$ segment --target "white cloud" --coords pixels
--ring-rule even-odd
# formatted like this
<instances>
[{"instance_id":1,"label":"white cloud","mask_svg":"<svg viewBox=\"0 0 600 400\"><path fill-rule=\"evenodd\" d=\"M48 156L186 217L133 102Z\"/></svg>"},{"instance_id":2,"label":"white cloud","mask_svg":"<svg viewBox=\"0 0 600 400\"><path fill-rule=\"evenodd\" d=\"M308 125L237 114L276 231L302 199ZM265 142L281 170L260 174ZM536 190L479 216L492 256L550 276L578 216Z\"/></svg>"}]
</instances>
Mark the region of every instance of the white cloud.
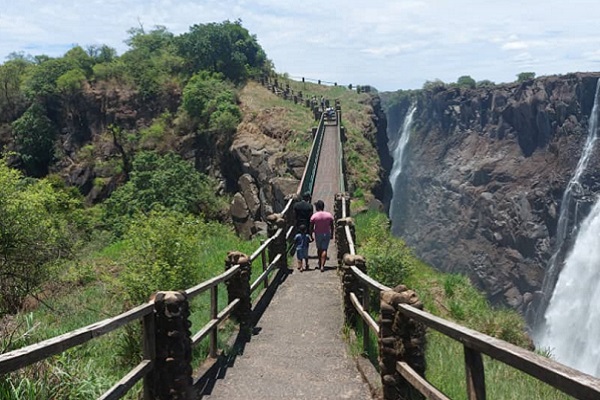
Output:
<instances>
[{"instance_id":1,"label":"white cloud","mask_svg":"<svg viewBox=\"0 0 600 400\"><path fill-rule=\"evenodd\" d=\"M193 24L241 19L243 24L259 41L280 72L343 83L370 84L382 90L420 87L425 80L441 79L452 82L462 75L472 75L476 80L488 79L498 82L512 79L525 68L540 73L561 73L596 69L600 60L600 34L596 29L600 3L589 0L565 0L482 2L467 0L442 1L408 0L381 0L376 3L364 0L307 0L303 2L280 0L120 0L0 0L0 61L14 50L60 56L70 45L107 44L122 52L126 50L126 30L141 23L146 28L162 24L175 34L183 33Z\"/></svg>"}]
</instances>

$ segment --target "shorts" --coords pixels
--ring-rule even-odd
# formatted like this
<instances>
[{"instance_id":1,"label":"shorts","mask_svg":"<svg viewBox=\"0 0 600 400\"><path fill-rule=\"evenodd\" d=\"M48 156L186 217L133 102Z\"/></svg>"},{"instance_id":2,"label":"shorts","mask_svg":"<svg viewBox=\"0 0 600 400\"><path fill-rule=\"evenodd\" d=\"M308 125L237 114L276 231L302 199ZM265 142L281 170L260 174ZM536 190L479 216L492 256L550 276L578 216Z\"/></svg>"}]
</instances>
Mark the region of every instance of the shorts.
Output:
<instances>
[{"instance_id":1,"label":"shorts","mask_svg":"<svg viewBox=\"0 0 600 400\"><path fill-rule=\"evenodd\" d=\"M297 248L296 251L296 255L298 260L301 260L308 259L308 249L306 248Z\"/></svg>"},{"instance_id":2,"label":"shorts","mask_svg":"<svg viewBox=\"0 0 600 400\"><path fill-rule=\"evenodd\" d=\"M317 249L326 250L328 249L329 243L331 239L331 234L329 233L325 233L321 234L315 234L315 242Z\"/></svg>"}]
</instances>

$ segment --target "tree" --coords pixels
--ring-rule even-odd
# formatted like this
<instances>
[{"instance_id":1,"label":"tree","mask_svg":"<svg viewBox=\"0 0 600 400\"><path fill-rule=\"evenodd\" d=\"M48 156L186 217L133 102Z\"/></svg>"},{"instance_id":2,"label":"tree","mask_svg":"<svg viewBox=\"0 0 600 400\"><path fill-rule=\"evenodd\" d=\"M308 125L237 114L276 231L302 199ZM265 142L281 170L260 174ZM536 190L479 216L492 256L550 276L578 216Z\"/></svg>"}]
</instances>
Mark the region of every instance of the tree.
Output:
<instances>
[{"instance_id":1,"label":"tree","mask_svg":"<svg viewBox=\"0 0 600 400\"><path fill-rule=\"evenodd\" d=\"M460 76L457 80L457 85L460 87L474 89L476 86L476 82L472 77L468 75Z\"/></svg>"},{"instance_id":2,"label":"tree","mask_svg":"<svg viewBox=\"0 0 600 400\"><path fill-rule=\"evenodd\" d=\"M222 73L228 79L235 83L244 82L250 75L259 75L267 69L269 64L264 51L257 41L256 37L252 35L241 25L241 20L235 22L225 21L221 23L211 23L192 26L189 32L178 37L177 42L180 54L187 60L187 69L193 73L203 70Z\"/></svg>"},{"instance_id":3,"label":"tree","mask_svg":"<svg viewBox=\"0 0 600 400\"><path fill-rule=\"evenodd\" d=\"M0 66L0 121L12 121L23 112L26 102L25 96L21 89L21 85L27 70L31 65L31 63L21 58L16 58L8 61Z\"/></svg>"},{"instance_id":4,"label":"tree","mask_svg":"<svg viewBox=\"0 0 600 400\"><path fill-rule=\"evenodd\" d=\"M535 72L522 72L517 75L517 82L519 82L519 83L534 79L536 75Z\"/></svg>"},{"instance_id":5,"label":"tree","mask_svg":"<svg viewBox=\"0 0 600 400\"><path fill-rule=\"evenodd\" d=\"M181 69L184 61L179 57L174 41L174 36L163 26L157 26L147 34L143 28L133 28L129 30L130 38L125 42L132 48L121 57L127 73L131 76L143 100L154 100L161 94L169 83L174 81L175 77Z\"/></svg>"},{"instance_id":6,"label":"tree","mask_svg":"<svg viewBox=\"0 0 600 400\"><path fill-rule=\"evenodd\" d=\"M54 141L57 133L57 129L53 122L47 117L45 107L38 102L34 102L21 117L12 123L12 132L20 159L25 169L28 174L37 177L41 177L46 175L50 164L54 158Z\"/></svg>"},{"instance_id":7,"label":"tree","mask_svg":"<svg viewBox=\"0 0 600 400\"><path fill-rule=\"evenodd\" d=\"M210 219L218 218L224 204L218 200L215 194L216 182L205 175L195 170L192 164L184 160L178 155L171 153L162 156L155 152L139 152L134 159L129 181L123 186L116 190L105 203L105 221L119 235L126 231L127 226L136 213L147 213L156 207L160 207L179 212L205 216Z\"/></svg>"},{"instance_id":8,"label":"tree","mask_svg":"<svg viewBox=\"0 0 600 400\"><path fill-rule=\"evenodd\" d=\"M0 160L0 233L0 317L6 313L14 313L18 310L25 296L34 293L37 288L52 275L52 263L68 254L72 244L67 219L63 212L65 208L65 199L46 181L27 180L17 171L6 166L5 160Z\"/></svg>"}]
</instances>

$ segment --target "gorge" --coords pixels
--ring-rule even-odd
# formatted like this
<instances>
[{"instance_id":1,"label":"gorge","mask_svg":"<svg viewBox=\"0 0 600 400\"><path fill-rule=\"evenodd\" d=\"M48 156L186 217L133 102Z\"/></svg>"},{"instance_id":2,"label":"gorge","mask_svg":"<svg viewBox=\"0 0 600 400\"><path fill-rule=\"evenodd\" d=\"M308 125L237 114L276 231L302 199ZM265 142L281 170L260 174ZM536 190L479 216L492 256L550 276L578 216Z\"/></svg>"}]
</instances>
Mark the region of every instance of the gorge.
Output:
<instances>
[{"instance_id":1,"label":"gorge","mask_svg":"<svg viewBox=\"0 0 600 400\"><path fill-rule=\"evenodd\" d=\"M388 118L388 134L390 141L408 118L412 117L411 139L404 151L402 169L395 183L392 213L394 233L402 236L421 258L443 271L468 275L475 284L486 293L492 303L513 308L525 315L532 329L541 324L545 301L550 297L562 265L566 273L576 265L590 272L584 275L581 269L564 282L561 274L557 290L562 292L563 308L557 311L554 306L549 307L547 316L567 330L590 331L593 323L587 311L597 284L593 272L596 261L592 248L597 248L596 208L590 213L600 189L600 162L597 146L593 146L594 106L599 73L579 73L471 89L440 84L418 91L382 95ZM565 319L565 314L583 316L584 326ZM577 250L580 238L572 251L577 233L588 242L582 250ZM537 340L537 346L555 348L556 342ZM570 338L580 348L587 348L583 338ZM409 111L414 103L417 111L411 116ZM586 370L590 373L597 373L595 366ZM589 220L581 223L590 214Z\"/></svg>"}]
</instances>

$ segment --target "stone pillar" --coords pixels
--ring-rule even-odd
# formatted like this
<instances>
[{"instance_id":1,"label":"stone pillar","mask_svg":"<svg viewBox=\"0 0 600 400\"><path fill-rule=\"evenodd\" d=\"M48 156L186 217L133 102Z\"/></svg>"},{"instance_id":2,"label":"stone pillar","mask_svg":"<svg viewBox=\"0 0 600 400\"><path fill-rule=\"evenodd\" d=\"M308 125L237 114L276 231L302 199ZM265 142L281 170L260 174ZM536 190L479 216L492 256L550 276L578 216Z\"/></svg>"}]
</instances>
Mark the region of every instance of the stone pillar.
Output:
<instances>
[{"instance_id":1,"label":"stone pillar","mask_svg":"<svg viewBox=\"0 0 600 400\"><path fill-rule=\"evenodd\" d=\"M239 298L240 302L232 313L232 315L240 325L240 331L249 324L251 309L250 287L251 271L251 263L249 258L246 254L236 251L229 251L225 260L225 271L236 265L240 264L240 271L224 283L226 283L228 295L228 303L231 303L234 299Z\"/></svg>"},{"instance_id":2,"label":"stone pillar","mask_svg":"<svg viewBox=\"0 0 600 400\"><path fill-rule=\"evenodd\" d=\"M350 298L350 293L354 292L362 303L362 290L360 290L360 284L358 280L351 271L350 266L355 266L363 272L366 272L366 264L364 256L346 254L343 261L342 270L343 298L343 304L345 320L346 323L351 326L356 326L357 314Z\"/></svg>"},{"instance_id":3,"label":"stone pillar","mask_svg":"<svg viewBox=\"0 0 600 400\"><path fill-rule=\"evenodd\" d=\"M153 392L150 397L159 400L183 400L192 398L193 390L192 370L191 361L192 356L191 345L191 337L189 315L189 305L185 292L166 291L157 293L154 300L156 361L153 375Z\"/></svg>"},{"instance_id":4,"label":"stone pillar","mask_svg":"<svg viewBox=\"0 0 600 400\"><path fill-rule=\"evenodd\" d=\"M335 238L338 251L338 266L342 266L343 255L350 252L349 244L346 239L344 227L348 225L351 230L352 238L355 242L354 221L350 218L343 219L344 211L342 207L344 197L346 201L346 207L345 214L348 218L350 214L350 195L347 193L338 193L335 195L334 206L334 216L336 223L336 233Z\"/></svg>"},{"instance_id":5,"label":"stone pillar","mask_svg":"<svg viewBox=\"0 0 600 400\"><path fill-rule=\"evenodd\" d=\"M281 227L282 233L276 239L272 240L268 247L269 263L272 263L278 253L282 255L278 263L278 267L283 270L287 270L288 267L287 262L287 243L285 238L287 223L283 216L280 214L272 214L267 217L267 234L271 239Z\"/></svg>"},{"instance_id":6,"label":"stone pillar","mask_svg":"<svg viewBox=\"0 0 600 400\"><path fill-rule=\"evenodd\" d=\"M391 290L380 293L380 302L381 318L379 322L380 331L379 336L379 364L383 387L383 396L385 400L408 399L423 399L424 397L405 380L396 370L396 363L402 361L411 366L419 375L424 376L426 367L425 360L425 353L426 341L424 325L405 316L398 311L398 304L407 304L419 309L423 309L423 305L414 291L408 289L403 284Z\"/></svg>"},{"instance_id":7,"label":"stone pillar","mask_svg":"<svg viewBox=\"0 0 600 400\"><path fill-rule=\"evenodd\" d=\"M336 220L336 242L338 258L338 266L342 266L344 257L346 254L350 254L350 245L346 237L346 232L345 228L347 225L350 229L351 236L354 243L356 242L355 230L354 221L352 218L349 217Z\"/></svg>"}]
</instances>

